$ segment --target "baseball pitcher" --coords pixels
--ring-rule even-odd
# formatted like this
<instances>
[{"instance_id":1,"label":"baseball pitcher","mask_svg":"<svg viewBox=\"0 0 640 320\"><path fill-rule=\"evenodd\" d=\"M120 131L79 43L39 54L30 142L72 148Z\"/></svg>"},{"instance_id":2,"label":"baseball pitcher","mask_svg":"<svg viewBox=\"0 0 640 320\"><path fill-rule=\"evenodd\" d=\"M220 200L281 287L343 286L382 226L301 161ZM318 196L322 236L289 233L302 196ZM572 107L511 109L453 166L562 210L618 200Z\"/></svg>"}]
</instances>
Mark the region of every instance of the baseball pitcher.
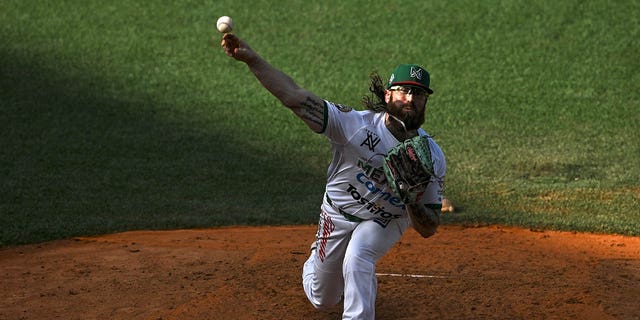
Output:
<instances>
[{"instance_id":1,"label":"baseball pitcher","mask_svg":"<svg viewBox=\"0 0 640 320\"><path fill-rule=\"evenodd\" d=\"M439 221L446 167L444 154L438 145L420 126L424 123L427 102L432 92L429 72L417 64L401 64L394 69L386 83L376 73L371 76L371 96L362 98L367 110L358 112L349 107L322 99L297 85L291 78L271 65L234 34L226 33L222 39L222 47L227 55L246 64L261 84L307 125L312 131L325 136L330 144L333 157L328 169L326 187L320 208L318 228L309 258L304 264L302 274L303 288L311 304L318 309L326 309L343 301L343 319L374 319L377 284L375 264L401 237L410 226L425 238L435 234Z\"/></svg>"}]
</instances>

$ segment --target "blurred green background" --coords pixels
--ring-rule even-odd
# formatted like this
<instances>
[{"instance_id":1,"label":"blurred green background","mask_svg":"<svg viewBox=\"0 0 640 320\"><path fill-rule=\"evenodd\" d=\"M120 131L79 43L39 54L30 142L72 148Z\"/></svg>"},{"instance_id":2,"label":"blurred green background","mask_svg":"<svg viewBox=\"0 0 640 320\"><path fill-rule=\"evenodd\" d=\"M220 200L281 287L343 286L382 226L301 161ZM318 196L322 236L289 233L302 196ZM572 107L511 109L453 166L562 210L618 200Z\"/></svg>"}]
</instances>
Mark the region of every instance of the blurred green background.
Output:
<instances>
[{"instance_id":1,"label":"blurred green background","mask_svg":"<svg viewBox=\"0 0 640 320\"><path fill-rule=\"evenodd\" d=\"M420 63L430 71L434 90L424 127L439 143L448 157L447 195L460 210L444 217L444 223L469 225L502 224L532 228L640 235L640 1L423 1L417 2L356 0L312 2L299 0L267 1L58 1L7 0L0 2L0 177L0 246L137 229L163 229L242 225L315 224L330 156L326 139L311 132L259 84L246 66L224 55L214 23L221 15L233 16L237 33L272 64L321 97L361 109L360 98L367 93L369 74L375 71L386 77L398 63Z\"/></svg>"}]
</instances>

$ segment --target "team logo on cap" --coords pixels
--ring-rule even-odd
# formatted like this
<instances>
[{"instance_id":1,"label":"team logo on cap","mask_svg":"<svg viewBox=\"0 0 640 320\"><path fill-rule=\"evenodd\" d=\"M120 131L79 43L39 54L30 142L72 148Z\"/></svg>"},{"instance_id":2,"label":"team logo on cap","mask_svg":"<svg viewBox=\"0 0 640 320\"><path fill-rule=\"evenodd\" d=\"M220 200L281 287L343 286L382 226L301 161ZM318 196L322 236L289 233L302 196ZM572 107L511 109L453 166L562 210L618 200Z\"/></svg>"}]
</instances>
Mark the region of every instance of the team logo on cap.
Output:
<instances>
[{"instance_id":1,"label":"team logo on cap","mask_svg":"<svg viewBox=\"0 0 640 320\"><path fill-rule=\"evenodd\" d=\"M411 67L410 71L410 75L412 78L416 78L420 80L422 80L422 72L423 70L421 68Z\"/></svg>"}]
</instances>

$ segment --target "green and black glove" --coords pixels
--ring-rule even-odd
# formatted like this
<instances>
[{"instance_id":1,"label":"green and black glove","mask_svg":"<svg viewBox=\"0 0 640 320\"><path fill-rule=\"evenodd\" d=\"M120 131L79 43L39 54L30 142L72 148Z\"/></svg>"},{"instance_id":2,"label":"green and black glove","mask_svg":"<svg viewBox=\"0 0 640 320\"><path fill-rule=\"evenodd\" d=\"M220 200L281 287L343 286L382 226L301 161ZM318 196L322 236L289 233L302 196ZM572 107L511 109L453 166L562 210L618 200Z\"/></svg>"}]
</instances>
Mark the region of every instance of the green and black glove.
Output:
<instances>
[{"instance_id":1,"label":"green and black glove","mask_svg":"<svg viewBox=\"0 0 640 320\"><path fill-rule=\"evenodd\" d=\"M383 166L387 181L391 188L401 199L407 205L417 203L424 193L434 174L433 163L431 157L431 151L429 143L429 138L426 136L418 136L408 139L391 149L386 156Z\"/></svg>"}]
</instances>

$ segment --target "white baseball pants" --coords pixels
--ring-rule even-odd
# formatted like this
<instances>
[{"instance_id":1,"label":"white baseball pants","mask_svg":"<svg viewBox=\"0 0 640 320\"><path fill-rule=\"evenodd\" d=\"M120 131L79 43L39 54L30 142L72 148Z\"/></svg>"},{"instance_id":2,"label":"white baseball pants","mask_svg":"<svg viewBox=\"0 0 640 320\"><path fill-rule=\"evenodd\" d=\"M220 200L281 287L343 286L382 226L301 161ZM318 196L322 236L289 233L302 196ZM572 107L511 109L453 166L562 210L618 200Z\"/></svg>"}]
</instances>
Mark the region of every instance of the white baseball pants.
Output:
<instances>
[{"instance_id":1,"label":"white baseball pants","mask_svg":"<svg viewBox=\"0 0 640 320\"><path fill-rule=\"evenodd\" d=\"M303 286L307 297L314 307L320 310L335 306L343 297L344 301L343 319L375 319L375 305L377 286L377 281L375 271L376 262L398 241L409 226L409 218L392 219L385 227L373 220L366 220L359 222L350 221L334 208L324 203L322 209L316 237L316 248L312 251L310 256L303 266Z\"/></svg>"}]
</instances>

